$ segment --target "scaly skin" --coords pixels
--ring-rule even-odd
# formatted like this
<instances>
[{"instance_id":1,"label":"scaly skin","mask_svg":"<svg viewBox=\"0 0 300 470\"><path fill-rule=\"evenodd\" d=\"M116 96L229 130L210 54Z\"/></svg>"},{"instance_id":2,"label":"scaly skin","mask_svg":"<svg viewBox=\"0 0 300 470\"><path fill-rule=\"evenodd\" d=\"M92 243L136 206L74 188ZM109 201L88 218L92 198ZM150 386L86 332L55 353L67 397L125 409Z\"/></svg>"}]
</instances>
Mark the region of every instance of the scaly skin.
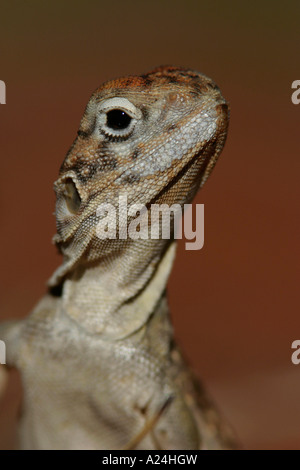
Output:
<instances>
[{"instance_id":1,"label":"scaly skin","mask_svg":"<svg viewBox=\"0 0 300 470\"><path fill-rule=\"evenodd\" d=\"M0 325L0 338L6 341L9 364L18 368L22 376L24 395L19 430L19 446L23 449L215 449L232 447L231 433L225 429L216 410L206 397L201 386L195 382L174 342L166 298L166 285L174 257L175 245L172 228L172 239L99 239L95 230L100 217L97 209L103 202L118 206L119 196L126 194L128 203L182 205L191 201L198 189L203 185L215 164L225 142L228 123L228 107L216 85L208 78L196 72L174 67L161 67L145 75L128 77L105 83L92 95L81 122L78 134L60 169L59 179L55 182L57 230L55 242L63 255L63 262L49 281L49 291L26 320ZM117 123L113 110L123 111L128 122Z\"/></svg>"}]
</instances>

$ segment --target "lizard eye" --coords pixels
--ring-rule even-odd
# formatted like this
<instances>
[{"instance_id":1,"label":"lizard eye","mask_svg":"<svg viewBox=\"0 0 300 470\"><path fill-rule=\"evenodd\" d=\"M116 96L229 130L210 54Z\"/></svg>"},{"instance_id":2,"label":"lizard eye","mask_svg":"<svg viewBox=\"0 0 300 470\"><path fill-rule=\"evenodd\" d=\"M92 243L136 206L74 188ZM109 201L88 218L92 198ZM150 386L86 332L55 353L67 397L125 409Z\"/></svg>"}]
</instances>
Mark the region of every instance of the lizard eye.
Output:
<instances>
[{"instance_id":1,"label":"lizard eye","mask_svg":"<svg viewBox=\"0 0 300 470\"><path fill-rule=\"evenodd\" d=\"M115 109L108 112L107 113L107 121L106 123L108 127L114 130L122 130L128 128L131 122L132 118L124 111L120 109Z\"/></svg>"},{"instance_id":2,"label":"lizard eye","mask_svg":"<svg viewBox=\"0 0 300 470\"><path fill-rule=\"evenodd\" d=\"M72 179L68 178L65 182L64 194L65 200L67 206L69 211L74 214L77 213L81 204L81 199L77 189Z\"/></svg>"},{"instance_id":3,"label":"lizard eye","mask_svg":"<svg viewBox=\"0 0 300 470\"><path fill-rule=\"evenodd\" d=\"M99 109L100 113L98 118L98 122L100 125L100 131L110 139L126 139L131 135L137 123L142 117L142 111L127 99L122 97L114 97L103 101L99 105Z\"/></svg>"}]
</instances>

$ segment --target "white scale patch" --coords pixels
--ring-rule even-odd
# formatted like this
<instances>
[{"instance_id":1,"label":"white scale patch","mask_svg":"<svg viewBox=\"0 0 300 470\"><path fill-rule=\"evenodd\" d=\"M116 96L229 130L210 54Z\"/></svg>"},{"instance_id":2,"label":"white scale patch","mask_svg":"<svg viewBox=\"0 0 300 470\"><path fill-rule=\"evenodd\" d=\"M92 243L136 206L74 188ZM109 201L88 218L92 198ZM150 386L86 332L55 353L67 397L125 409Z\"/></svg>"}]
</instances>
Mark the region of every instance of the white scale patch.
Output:
<instances>
[{"instance_id":1,"label":"white scale patch","mask_svg":"<svg viewBox=\"0 0 300 470\"><path fill-rule=\"evenodd\" d=\"M215 134L217 129L217 113L215 108L213 107L197 114L189 120L179 129L172 134L169 139L156 148L153 148L146 151L147 156L147 160L142 160L138 162L135 168L138 172L140 176L145 176L164 171L170 167L174 160L180 160L188 151L192 149L201 142L204 143L210 141Z\"/></svg>"}]
</instances>

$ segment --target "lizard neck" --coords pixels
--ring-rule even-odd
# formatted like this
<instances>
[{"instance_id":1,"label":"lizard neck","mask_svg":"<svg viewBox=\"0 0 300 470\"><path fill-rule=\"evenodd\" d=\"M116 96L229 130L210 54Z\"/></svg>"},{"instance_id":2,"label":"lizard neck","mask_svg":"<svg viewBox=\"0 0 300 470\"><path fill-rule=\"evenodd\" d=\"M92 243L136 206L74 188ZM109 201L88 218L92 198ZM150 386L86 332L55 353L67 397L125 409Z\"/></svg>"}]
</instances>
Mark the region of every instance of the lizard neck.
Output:
<instances>
[{"instance_id":1,"label":"lizard neck","mask_svg":"<svg viewBox=\"0 0 300 470\"><path fill-rule=\"evenodd\" d=\"M155 311L166 290L166 286L173 263L175 254L175 242L171 242L162 255L157 245L148 241L139 240L123 251L103 260L95 265L84 268L77 268L71 277L67 279L64 284L61 307L63 312L69 316L88 332L100 334L113 339L125 338L141 328Z\"/></svg>"}]
</instances>

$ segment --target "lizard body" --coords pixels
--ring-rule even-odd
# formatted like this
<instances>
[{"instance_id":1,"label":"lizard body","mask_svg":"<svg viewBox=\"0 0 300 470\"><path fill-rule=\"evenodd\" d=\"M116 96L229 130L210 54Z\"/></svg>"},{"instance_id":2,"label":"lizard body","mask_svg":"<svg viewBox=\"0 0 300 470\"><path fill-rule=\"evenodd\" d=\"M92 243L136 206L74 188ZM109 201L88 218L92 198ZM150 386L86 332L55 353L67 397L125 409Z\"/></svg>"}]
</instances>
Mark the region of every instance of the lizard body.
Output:
<instances>
[{"instance_id":1,"label":"lizard body","mask_svg":"<svg viewBox=\"0 0 300 470\"><path fill-rule=\"evenodd\" d=\"M228 107L217 86L208 78L194 71L173 67L161 67L145 75L128 77L108 82L95 91L87 105L77 136L60 169L59 179L55 182L57 231L54 241L63 255L63 262L49 281L49 291L27 319L0 324L0 338L6 342L8 364L20 369L24 391L22 413L19 425L19 446L23 449L183 449L227 448L232 446L231 435L223 424L217 412L189 371L174 341L166 297L166 285L173 262L175 249L173 231L170 239L101 239L97 236L98 208L102 203L116 205L120 194L126 194L128 204L183 204L190 202L211 171L224 145L228 123Z\"/></svg>"}]
</instances>

